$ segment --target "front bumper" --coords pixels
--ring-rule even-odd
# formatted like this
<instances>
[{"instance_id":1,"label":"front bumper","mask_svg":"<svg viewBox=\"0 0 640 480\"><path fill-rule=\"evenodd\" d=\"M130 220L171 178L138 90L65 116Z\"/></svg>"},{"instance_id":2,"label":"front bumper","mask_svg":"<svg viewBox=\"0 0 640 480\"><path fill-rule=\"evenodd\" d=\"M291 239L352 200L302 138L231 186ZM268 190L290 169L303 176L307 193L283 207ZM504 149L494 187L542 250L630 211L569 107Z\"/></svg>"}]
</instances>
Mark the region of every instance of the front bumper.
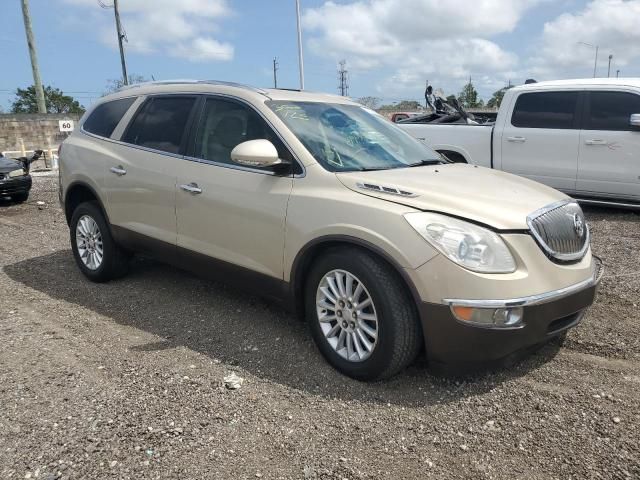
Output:
<instances>
[{"instance_id":1,"label":"front bumper","mask_svg":"<svg viewBox=\"0 0 640 480\"><path fill-rule=\"evenodd\" d=\"M0 197L16 195L17 194L24 194L29 192L31 188L32 184L32 179L30 175L23 176L4 179L0 180Z\"/></svg>"},{"instance_id":2,"label":"front bumper","mask_svg":"<svg viewBox=\"0 0 640 480\"><path fill-rule=\"evenodd\" d=\"M595 298L598 283L603 271L599 261L591 279L567 288L536 296L513 299L487 301L482 306L521 306L523 310L523 324L517 328L485 328L457 320L451 310L451 305L464 300L449 300L447 304L421 303L419 309L425 340L426 351L430 364L437 370L442 369L448 372L462 373L502 364L535 346L546 342L578 324ZM469 301L469 305L478 305L478 301Z\"/></svg>"}]
</instances>

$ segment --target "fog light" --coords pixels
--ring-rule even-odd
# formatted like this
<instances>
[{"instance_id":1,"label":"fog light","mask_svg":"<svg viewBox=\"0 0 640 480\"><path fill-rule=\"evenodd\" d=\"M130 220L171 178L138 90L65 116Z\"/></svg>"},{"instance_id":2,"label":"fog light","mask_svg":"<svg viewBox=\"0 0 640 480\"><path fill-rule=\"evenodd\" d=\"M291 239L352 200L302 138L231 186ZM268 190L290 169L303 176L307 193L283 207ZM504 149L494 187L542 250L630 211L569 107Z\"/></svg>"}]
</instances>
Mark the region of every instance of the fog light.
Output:
<instances>
[{"instance_id":1,"label":"fog light","mask_svg":"<svg viewBox=\"0 0 640 480\"><path fill-rule=\"evenodd\" d=\"M492 328L511 328L519 326L522 322L523 315L523 311L522 307L504 308L480 308L456 305L452 305L451 310L455 317L462 322Z\"/></svg>"}]
</instances>

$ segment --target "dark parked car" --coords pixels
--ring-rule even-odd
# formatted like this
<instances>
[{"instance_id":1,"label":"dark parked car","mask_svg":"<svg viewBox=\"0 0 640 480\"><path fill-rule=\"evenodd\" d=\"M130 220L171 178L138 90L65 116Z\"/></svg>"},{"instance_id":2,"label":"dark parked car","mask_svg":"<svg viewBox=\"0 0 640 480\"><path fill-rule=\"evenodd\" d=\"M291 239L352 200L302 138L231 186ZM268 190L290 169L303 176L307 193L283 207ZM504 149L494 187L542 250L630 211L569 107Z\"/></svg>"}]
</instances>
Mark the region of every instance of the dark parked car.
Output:
<instances>
[{"instance_id":1,"label":"dark parked car","mask_svg":"<svg viewBox=\"0 0 640 480\"><path fill-rule=\"evenodd\" d=\"M6 158L0 152L0 197L10 197L16 202L22 202L27 201L32 184L32 179L29 173L29 167L31 163L39 158L42 154L42 150L36 150L31 158L24 157L19 159Z\"/></svg>"}]
</instances>

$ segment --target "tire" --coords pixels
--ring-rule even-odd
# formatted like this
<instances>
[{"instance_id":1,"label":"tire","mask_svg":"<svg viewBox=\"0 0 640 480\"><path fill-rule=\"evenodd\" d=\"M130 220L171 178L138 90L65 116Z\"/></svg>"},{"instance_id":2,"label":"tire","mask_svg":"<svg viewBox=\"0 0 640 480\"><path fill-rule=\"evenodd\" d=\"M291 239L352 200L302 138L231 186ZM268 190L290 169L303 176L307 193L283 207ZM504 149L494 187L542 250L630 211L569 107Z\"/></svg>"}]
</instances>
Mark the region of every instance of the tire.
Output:
<instances>
[{"instance_id":1,"label":"tire","mask_svg":"<svg viewBox=\"0 0 640 480\"><path fill-rule=\"evenodd\" d=\"M26 202L29 196L29 192L25 192L27 193L15 194L11 196L12 200L16 203L21 203Z\"/></svg>"},{"instance_id":2,"label":"tire","mask_svg":"<svg viewBox=\"0 0 640 480\"><path fill-rule=\"evenodd\" d=\"M374 255L360 249L348 247L329 251L314 263L305 286L305 306L306 318L315 342L325 359L341 373L358 380L378 380L390 377L402 370L414 361L422 345L422 334L414 301L401 278L392 267ZM335 290L331 290L328 276L332 278L334 287L347 274L353 276L352 293L357 293L359 282L364 288L358 297L346 295L342 297L347 309L342 309L338 299L332 304L320 288L332 294ZM337 326L339 318L342 327L347 316L355 322L347 322L350 330ZM358 300L362 306L366 304L366 296L370 297L372 305L358 310ZM369 334L376 325L377 332L375 338ZM344 343L340 342L340 330L344 330ZM372 348L367 351L365 341L359 339L364 337ZM377 318L376 323L364 319L373 316ZM327 305L335 305L334 310L322 308ZM347 345L342 344L351 343L351 357ZM343 285L348 290L346 278ZM336 318L335 323L327 318ZM359 343L362 355L355 342ZM340 309L342 317L337 316ZM365 331L363 323L369 328ZM336 273L344 276L336 277Z\"/></svg>"},{"instance_id":3,"label":"tire","mask_svg":"<svg viewBox=\"0 0 640 480\"><path fill-rule=\"evenodd\" d=\"M80 204L73 212L70 224L70 240L74 257L79 268L89 280L100 283L109 281L123 276L127 273L129 264L129 256L115 243L106 220L100 208L96 202L86 202ZM93 221L101 239L102 255L100 262L87 262L80 257L79 248L78 224L82 220L81 230L88 232L87 225L93 226ZM86 257L87 250L91 247L83 248L82 243L80 247ZM96 240L92 243L96 250L100 242Z\"/></svg>"},{"instance_id":4,"label":"tire","mask_svg":"<svg viewBox=\"0 0 640 480\"><path fill-rule=\"evenodd\" d=\"M464 156L456 152L442 150L444 151L439 151L437 152L444 156L449 160L454 163L468 163Z\"/></svg>"}]
</instances>

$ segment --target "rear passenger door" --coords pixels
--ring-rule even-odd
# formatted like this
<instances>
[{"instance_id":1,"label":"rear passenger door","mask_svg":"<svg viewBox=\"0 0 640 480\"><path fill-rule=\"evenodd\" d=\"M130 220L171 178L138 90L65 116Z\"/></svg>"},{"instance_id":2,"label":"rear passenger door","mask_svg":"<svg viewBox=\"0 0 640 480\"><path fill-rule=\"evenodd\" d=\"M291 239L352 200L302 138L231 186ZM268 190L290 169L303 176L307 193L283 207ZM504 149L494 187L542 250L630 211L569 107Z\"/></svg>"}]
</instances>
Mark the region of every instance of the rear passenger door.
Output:
<instances>
[{"instance_id":1,"label":"rear passenger door","mask_svg":"<svg viewBox=\"0 0 640 480\"><path fill-rule=\"evenodd\" d=\"M529 178L571 194L575 191L578 159L580 91L538 91L520 93L515 99L511 118L506 120L501 139L502 170Z\"/></svg>"},{"instance_id":2,"label":"rear passenger door","mask_svg":"<svg viewBox=\"0 0 640 480\"><path fill-rule=\"evenodd\" d=\"M630 114L640 114L640 95L632 92L595 90L587 93L587 97L583 127L580 138L580 148L577 187L580 193L584 195L604 196L640 200L640 129L630 126Z\"/></svg>"},{"instance_id":3,"label":"rear passenger door","mask_svg":"<svg viewBox=\"0 0 640 480\"><path fill-rule=\"evenodd\" d=\"M293 162L291 155L275 132L255 109L241 101L222 97L208 97L204 103L189 155L180 170L177 183L176 206L178 229L177 243L182 254L190 255L191 260L199 258L188 253L192 252L219 260L216 270L231 264L281 281L283 274L284 229L287 204L293 181L292 173L277 174L272 170L250 168L233 163L230 157L231 150L242 142L255 139L268 139L275 145L281 157ZM237 269L229 275L237 273L243 269Z\"/></svg>"},{"instance_id":4,"label":"rear passenger door","mask_svg":"<svg viewBox=\"0 0 640 480\"><path fill-rule=\"evenodd\" d=\"M177 171L180 166L189 123L197 100L197 96L179 95L162 95L148 97L135 114L122 136L121 141L116 144L107 167L106 187L108 198L110 220L119 234L126 235L125 241L133 243L135 247L149 250L150 246L162 246L146 240L150 238L175 246L176 241L175 192Z\"/></svg>"}]
</instances>

